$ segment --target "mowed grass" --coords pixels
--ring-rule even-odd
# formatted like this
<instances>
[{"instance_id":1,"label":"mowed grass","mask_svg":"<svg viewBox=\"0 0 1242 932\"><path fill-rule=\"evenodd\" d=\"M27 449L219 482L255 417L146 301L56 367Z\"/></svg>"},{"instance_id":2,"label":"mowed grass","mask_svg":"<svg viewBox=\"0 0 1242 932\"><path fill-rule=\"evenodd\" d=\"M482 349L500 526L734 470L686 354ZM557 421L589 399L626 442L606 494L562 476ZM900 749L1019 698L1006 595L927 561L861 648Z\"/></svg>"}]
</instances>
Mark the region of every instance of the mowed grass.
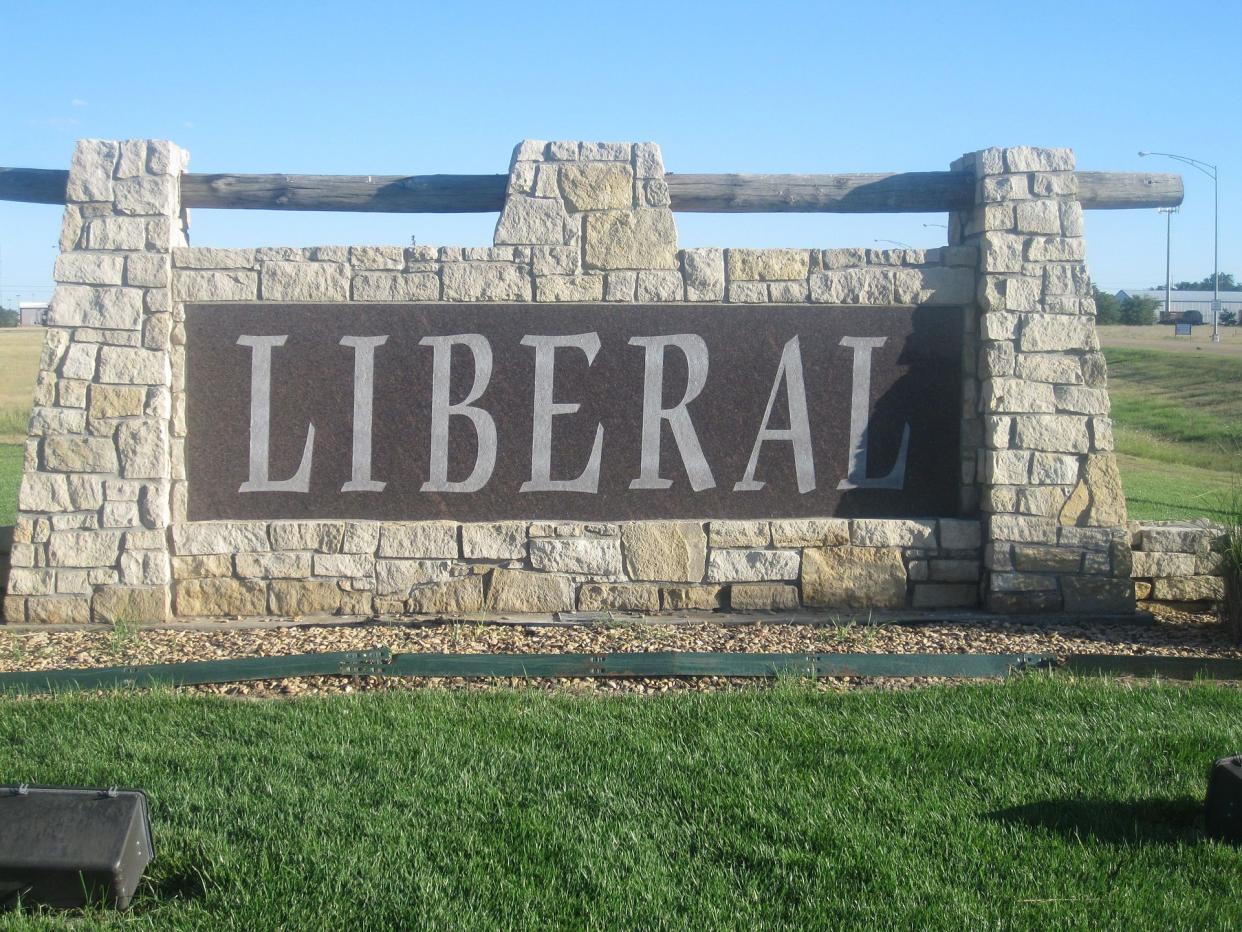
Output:
<instances>
[{"instance_id":1,"label":"mowed grass","mask_svg":"<svg viewBox=\"0 0 1242 932\"><path fill-rule=\"evenodd\" d=\"M1242 693L1212 686L1125 686L1033 676L1006 684L824 694L788 682L770 691L607 698L525 691L395 693L260 703L165 694L0 702L5 780L63 784L140 786L150 793L157 854L129 917L88 913L87 925L153 928L998 928L1238 928L1242 850L1204 839L1200 811L1210 762L1242 746ZM6 916L7 929L81 926L78 916Z\"/></svg>"},{"instance_id":2,"label":"mowed grass","mask_svg":"<svg viewBox=\"0 0 1242 932\"><path fill-rule=\"evenodd\" d=\"M1173 520L1191 517L1206 517L1223 523L1234 519L1231 509L1232 496L1239 486L1238 478L1233 474L1139 458L1118 453L1118 464L1130 518L1141 520Z\"/></svg>"},{"instance_id":3,"label":"mowed grass","mask_svg":"<svg viewBox=\"0 0 1242 932\"><path fill-rule=\"evenodd\" d=\"M1228 517L1228 502L1237 486L1242 465L1242 355L1202 355L1111 345L1111 331L1124 328L1101 328L1109 372L1109 387L1119 465L1132 519L1170 519L1195 516L1223 519Z\"/></svg>"},{"instance_id":4,"label":"mowed grass","mask_svg":"<svg viewBox=\"0 0 1242 932\"><path fill-rule=\"evenodd\" d=\"M1242 451L1242 358L1208 357L1188 359L1184 354L1123 348L1106 348L1112 414L1118 430L1118 450L1142 458L1226 471L1237 468Z\"/></svg>"}]
</instances>

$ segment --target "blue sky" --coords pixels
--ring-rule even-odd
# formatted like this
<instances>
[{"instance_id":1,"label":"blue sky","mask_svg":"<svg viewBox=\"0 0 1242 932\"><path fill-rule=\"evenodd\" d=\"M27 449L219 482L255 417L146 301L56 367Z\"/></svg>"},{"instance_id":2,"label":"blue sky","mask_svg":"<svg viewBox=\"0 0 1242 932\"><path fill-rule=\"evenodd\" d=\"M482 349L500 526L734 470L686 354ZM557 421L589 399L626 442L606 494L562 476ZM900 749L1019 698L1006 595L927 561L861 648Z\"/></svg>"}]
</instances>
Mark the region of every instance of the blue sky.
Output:
<instances>
[{"instance_id":1,"label":"blue sky","mask_svg":"<svg viewBox=\"0 0 1242 932\"><path fill-rule=\"evenodd\" d=\"M1178 152L1219 164L1221 179L1221 270L1242 274L1242 65L1237 54L1242 4L1117 2L965 3L466 3L40 3L0 0L5 39L0 76L0 165L64 169L77 137L172 139L191 151L191 171L387 174L502 172L518 139L656 140L671 172L807 172L939 170L964 151L995 145L1071 146L1084 170L1174 171L1176 163L1135 155L1140 148ZM367 215L196 210L191 242L219 246L369 243L489 244L495 215ZM941 215L677 215L682 246L872 246L880 239L931 247L944 241ZM1109 290L1164 280L1164 217L1146 210L1087 214L1088 262L1095 282ZM6 302L49 296L60 210L0 201L0 297ZM1187 202L1173 222L1173 277L1198 278L1211 273L1212 183L1185 168Z\"/></svg>"}]
</instances>

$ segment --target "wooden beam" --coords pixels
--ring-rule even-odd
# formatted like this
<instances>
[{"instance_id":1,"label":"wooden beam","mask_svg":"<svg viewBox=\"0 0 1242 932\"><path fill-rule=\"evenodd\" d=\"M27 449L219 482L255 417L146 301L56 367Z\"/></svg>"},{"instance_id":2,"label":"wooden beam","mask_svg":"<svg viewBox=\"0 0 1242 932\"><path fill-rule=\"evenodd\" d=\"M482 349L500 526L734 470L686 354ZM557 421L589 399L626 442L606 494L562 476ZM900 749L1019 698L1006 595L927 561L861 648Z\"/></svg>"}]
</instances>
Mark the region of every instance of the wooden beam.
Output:
<instances>
[{"instance_id":1,"label":"wooden beam","mask_svg":"<svg viewBox=\"0 0 1242 932\"><path fill-rule=\"evenodd\" d=\"M974 179L965 172L932 172L845 174L666 174L673 210L699 212L832 212L855 213L928 212L969 209L973 205Z\"/></svg>"},{"instance_id":2,"label":"wooden beam","mask_svg":"<svg viewBox=\"0 0 1242 932\"><path fill-rule=\"evenodd\" d=\"M1077 172L1079 199L1085 209L1122 209L1179 206L1183 201L1184 193L1181 175L1170 173L1103 172Z\"/></svg>"},{"instance_id":3,"label":"wooden beam","mask_svg":"<svg viewBox=\"0 0 1242 932\"><path fill-rule=\"evenodd\" d=\"M716 212L934 213L970 209L973 204L973 180L966 173L941 171L881 174L666 174L673 211ZM182 177L182 201L187 207L212 208L427 213L496 212L503 207L507 175L348 176L310 175L187 174ZM1079 199L1085 209L1116 209L1178 206L1184 197L1180 175L1112 172L1077 172ZM0 200L64 204L68 173L62 170L0 168Z\"/></svg>"},{"instance_id":4,"label":"wooden beam","mask_svg":"<svg viewBox=\"0 0 1242 932\"><path fill-rule=\"evenodd\" d=\"M182 179L182 201L187 207L380 212L445 213L497 212L503 207L507 175L482 175L366 176L187 174Z\"/></svg>"},{"instance_id":5,"label":"wooden beam","mask_svg":"<svg viewBox=\"0 0 1242 932\"><path fill-rule=\"evenodd\" d=\"M31 203L64 204L66 200L66 191L69 171L59 170L8 168L0 167L0 200L6 200Z\"/></svg>"}]
</instances>

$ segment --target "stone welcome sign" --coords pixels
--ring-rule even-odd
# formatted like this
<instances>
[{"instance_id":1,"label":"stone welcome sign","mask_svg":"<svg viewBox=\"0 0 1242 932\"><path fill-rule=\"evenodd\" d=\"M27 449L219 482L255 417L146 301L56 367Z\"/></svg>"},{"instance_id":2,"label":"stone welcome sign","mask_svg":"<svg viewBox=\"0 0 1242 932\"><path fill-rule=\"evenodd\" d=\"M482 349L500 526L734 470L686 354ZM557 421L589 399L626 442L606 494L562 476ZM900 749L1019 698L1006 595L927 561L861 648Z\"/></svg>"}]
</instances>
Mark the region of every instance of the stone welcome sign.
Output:
<instances>
[{"instance_id":1,"label":"stone welcome sign","mask_svg":"<svg viewBox=\"0 0 1242 932\"><path fill-rule=\"evenodd\" d=\"M186 309L187 474L189 519L332 518L491 520L535 519L774 518L826 515L949 516L957 514L961 313L928 309L729 306L485 305L190 305Z\"/></svg>"},{"instance_id":2,"label":"stone welcome sign","mask_svg":"<svg viewBox=\"0 0 1242 932\"><path fill-rule=\"evenodd\" d=\"M703 209L695 176L667 176L655 144L523 141L515 150L504 190L493 246L189 247L183 196L218 206L239 206L218 177L185 174L186 154L169 142L81 140L73 154L47 339L35 393L5 607L6 618L24 622L163 621L173 617L401 613L967 608L1001 611L1128 612L1134 607L1130 552L1083 242L1079 180L1093 178L1098 206L1117 206L1117 185L1076 171L1069 150L1019 147L968 153L913 207L901 199L915 179L854 180L850 203L949 210L948 245L937 249L679 249L669 184L685 209ZM487 178L470 204L492 204ZM762 203L784 209L789 197L780 191Z\"/></svg>"}]
</instances>

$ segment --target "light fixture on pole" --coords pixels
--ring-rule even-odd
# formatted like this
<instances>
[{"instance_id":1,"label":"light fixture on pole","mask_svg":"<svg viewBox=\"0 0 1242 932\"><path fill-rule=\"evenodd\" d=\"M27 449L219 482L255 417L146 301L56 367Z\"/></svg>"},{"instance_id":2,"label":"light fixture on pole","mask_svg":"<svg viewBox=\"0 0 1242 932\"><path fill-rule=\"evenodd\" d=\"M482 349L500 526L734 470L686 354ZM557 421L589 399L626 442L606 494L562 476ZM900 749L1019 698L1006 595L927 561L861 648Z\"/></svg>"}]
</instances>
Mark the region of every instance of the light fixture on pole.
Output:
<instances>
[{"instance_id":1,"label":"light fixture on pole","mask_svg":"<svg viewBox=\"0 0 1242 932\"><path fill-rule=\"evenodd\" d=\"M879 243L886 243L905 248L916 248L910 244L900 241L888 239L880 239L878 238L873 241Z\"/></svg>"},{"instance_id":2,"label":"light fixture on pole","mask_svg":"<svg viewBox=\"0 0 1242 932\"><path fill-rule=\"evenodd\" d=\"M1165 308L1166 322L1170 322L1172 318L1171 313L1171 216L1179 211L1177 207L1162 207L1157 209L1158 213L1166 214L1166 283Z\"/></svg>"},{"instance_id":3,"label":"light fixture on pole","mask_svg":"<svg viewBox=\"0 0 1242 932\"><path fill-rule=\"evenodd\" d=\"M1219 199L1217 166L1193 158L1170 153L1141 151L1137 155L1144 157L1151 155L1167 157L1187 164L1195 168L1212 179L1214 183L1214 261L1212 315L1213 325L1212 342L1220 342L1219 325L1220 308L1219 291L1219 270L1218 266L1219 246Z\"/></svg>"}]
</instances>

